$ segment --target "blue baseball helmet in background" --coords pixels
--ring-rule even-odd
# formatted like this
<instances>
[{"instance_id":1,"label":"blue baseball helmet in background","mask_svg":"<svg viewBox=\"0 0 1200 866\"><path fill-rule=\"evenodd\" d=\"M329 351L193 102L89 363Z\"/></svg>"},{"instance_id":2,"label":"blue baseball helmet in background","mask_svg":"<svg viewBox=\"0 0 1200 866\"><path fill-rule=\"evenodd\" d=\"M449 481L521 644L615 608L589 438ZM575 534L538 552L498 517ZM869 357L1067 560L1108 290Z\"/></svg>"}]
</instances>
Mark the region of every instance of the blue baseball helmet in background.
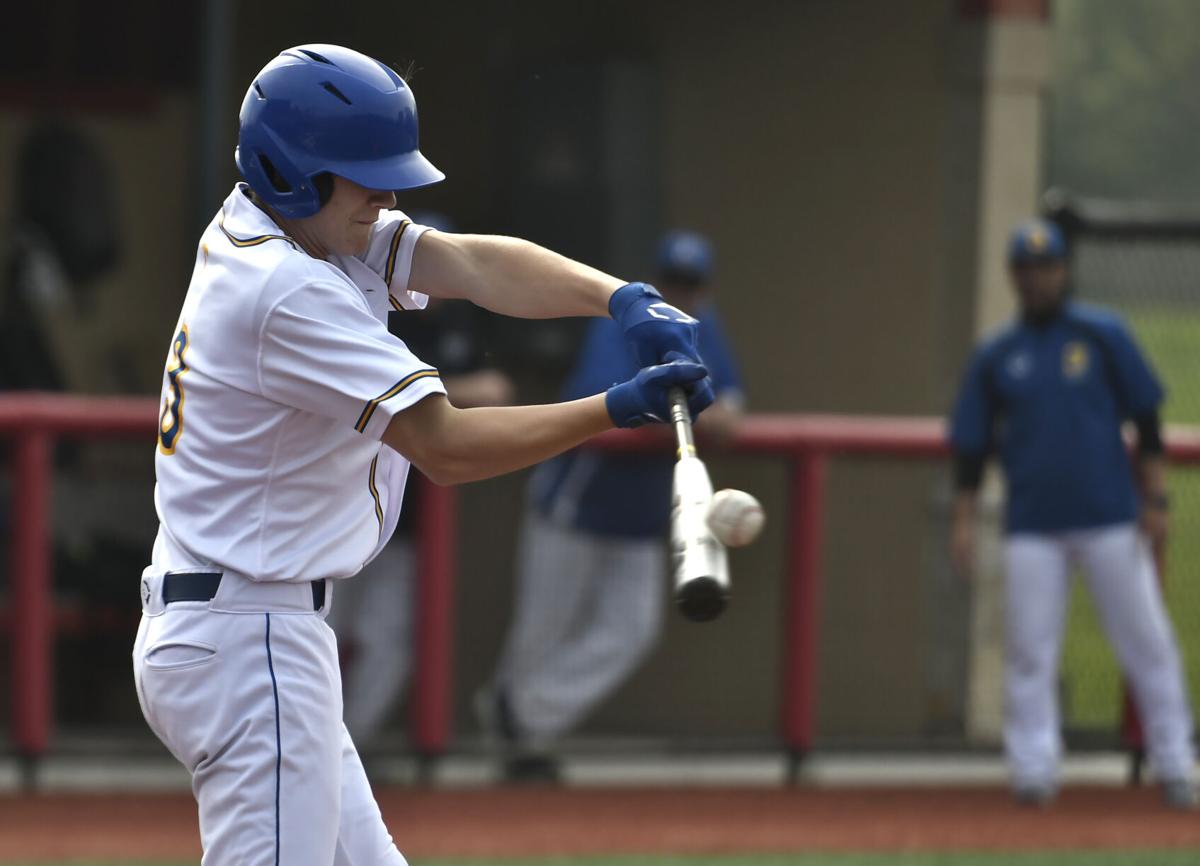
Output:
<instances>
[{"instance_id":1,"label":"blue baseball helmet in background","mask_svg":"<svg viewBox=\"0 0 1200 866\"><path fill-rule=\"evenodd\" d=\"M311 44L285 50L258 73L247 92L240 111L239 142L234 156L239 170L256 194L268 205L288 219L314 215L323 203L313 178L324 173L336 174L372 190L398 190L424 186L443 180L445 176L419 152L417 111L414 95L398 73L382 63L353 50L333 45Z\"/></svg>"},{"instance_id":2,"label":"blue baseball helmet in background","mask_svg":"<svg viewBox=\"0 0 1200 866\"><path fill-rule=\"evenodd\" d=\"M1066 246L1064 237L1060 229L1055 223L1042 219L1031 219L1020 223L1014 228L1010 236L1008 248L1008 260L1010 265L1034 264L1047 263L1064 260L1066 256Z\"/></svg>"},{"instance_id":3,"label":"blue baseball helmet in background","mask_svg":"<svg viewBox=\"0 0 1200 866\"><path fill-rule=\"evenodd\" d=\"M710 244L704 236L690 231L676 230L667 233L660 242L657 257L657 266L661 273L685 278L698 282L707 281L711 276L713 268L713 252Z\"/></svg>"}]
</instances>

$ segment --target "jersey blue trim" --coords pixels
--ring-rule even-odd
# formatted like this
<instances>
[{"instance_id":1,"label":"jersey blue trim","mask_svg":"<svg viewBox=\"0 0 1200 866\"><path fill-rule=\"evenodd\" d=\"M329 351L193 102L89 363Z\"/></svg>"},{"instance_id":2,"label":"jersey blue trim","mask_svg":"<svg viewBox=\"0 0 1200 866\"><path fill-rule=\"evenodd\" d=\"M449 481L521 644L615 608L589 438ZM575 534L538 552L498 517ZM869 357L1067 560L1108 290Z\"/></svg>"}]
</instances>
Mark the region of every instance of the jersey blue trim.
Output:
<instances>
[{"instance_id":1,"label":"jersey blue trim","mask_svg":"<svg viewBox=\"0 0 1200 866\"><path fill-rule=\"evenodd\" d=\"M298 249L297 245L294 240L287 236L267 234L246 238L240 238L234 235L224 227L224 212L217 224L220 230L235 247L242 248L260 245L271 240L281 240L290 244L294 249Z\"/></svg>"},{"instance_id":2,"label":"jersey blue trim","mask_svg":"<svg viewBox=\"0 0 1200 866\"><path fill-rule=\"evenodd\" d=\"M374 501L375 512L379 526L380 535L382 533L384 518L377 486L376 481L376 472L379 454L376 454L371 463L369 474L369 489Z\"/></svg>"},{"instance_id":3,"label":"jersey blue trim","mask_svg":"<svg viewBox=\"0 0 1200 866\"><path fill-rule=\"evenodd\" d=\"M354 427L356 431L362 433L365 429L379 404L396 396L415 382L423 378L437 378L440 374L436 369L428 368L413 373L407 376L378 396L368 401Z\"/></svg>"},{"instance_id":4,"label":"jersey blue trim","mask_svg":"<svg viewBox=\"0 0 1200 866\"><path fill-rule=\"evenodd\" d=\"M394 236L390 244L390 249L386 264L384 279L390 289L398 256L398 247L407 227L411 224L409 220L403 220L395 231Z\"/></svg>"},{"instance_id":5,"label":"jersey blue trim","mask_svg":"<svg viewBox=\"0 0 1200 866\"><path fill-rule=\"evenodd\" d=\"M277 682L274 670L270 641L270 614L266 612L266 644L268 667L271 679L274 704L276 745L277 751L275 773L275 866L280 866L280 810L281 766L282 754L280 728L280 715Z\"/></svg>"},{"instance_id":6,"label":"jersey blue trim","mask_svg":"<svg viewBox=\"0 0 1200 866\"><path fill-rule=\"evenodd\" d=\"M398 311L403 311L404 307L391 292L391 285L398 256L398 248L404 232L411 223L407 220L403 220L395 231L390 246L389 254L386 262L384 280L388 288L388 299L391 306Z\"/></svg>"}]
</instances>

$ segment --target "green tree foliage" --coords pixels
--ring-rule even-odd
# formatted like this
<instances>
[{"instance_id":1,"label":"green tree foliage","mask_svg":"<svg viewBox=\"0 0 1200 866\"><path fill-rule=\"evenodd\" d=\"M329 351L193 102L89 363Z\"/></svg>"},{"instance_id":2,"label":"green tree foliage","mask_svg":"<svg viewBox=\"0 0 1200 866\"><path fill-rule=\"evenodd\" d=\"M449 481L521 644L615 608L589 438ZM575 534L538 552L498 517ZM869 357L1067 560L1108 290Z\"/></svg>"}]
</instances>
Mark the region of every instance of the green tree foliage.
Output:
<instances>
[{"instance_id":1,"label":"green tree foliage","mask_svg":"<svg viewBox=\"0 0 1200 866\"><path fill-rule=\"evenodd\" d=\"M1082 194L1119 198L1170 200L1200 200L1200 37L1200 3L1195 0L1056 0L1053 6L1054 69L1049 117L1048 182Z\"/></svg>"}]
</instances>

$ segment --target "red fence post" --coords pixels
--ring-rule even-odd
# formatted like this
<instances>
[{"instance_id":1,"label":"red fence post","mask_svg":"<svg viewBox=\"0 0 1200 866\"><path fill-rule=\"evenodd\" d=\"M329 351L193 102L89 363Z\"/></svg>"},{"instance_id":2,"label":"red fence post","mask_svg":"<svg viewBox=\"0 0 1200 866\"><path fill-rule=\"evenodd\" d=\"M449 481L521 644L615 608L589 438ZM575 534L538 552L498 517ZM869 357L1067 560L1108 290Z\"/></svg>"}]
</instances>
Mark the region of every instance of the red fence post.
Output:
<instances>
[{"instance_id":1,"label":"red fence post","mask_svg":"<svg viewBox=\"0 0 1200 866\"><path fill-rule=\"evenodd\" d=\"M787 615L783 733L790 757L789 775L794 779L800 762L813 744L815 726L817 655L819 636L825 498L828 458L824 453L806 449L793 463L791 473L790 542L787 590Z\"/></svg>"},{"instance_id":2,"label":"red fence post","mask_svg":"<svg viewBox=\"0 0 1200 866\"><path fill-rule=\"evenodd\" d=\"M415 610L416 655L410 724L413 744L422 758L431 759L445 752L449 739L452 691L453 605L457 534L457 495L454 489L435 485L423 476L416 476L412 479L423 485L420 500L417 591Z\"/></svg>"},{"instance_id":3,"label":"red fence post","mask_svg":"<svg viewBox=\"0 0 1200 866\"><path fill-rule=\"evenodd\" d=\"M44 432L33 430L14 436L12 455L13 464L11 558L12 693L13 739L21 755L31 763L40 757L48 746L51 720L53 635L49 522L51 440Z\"/></svg>"}]
</instances>

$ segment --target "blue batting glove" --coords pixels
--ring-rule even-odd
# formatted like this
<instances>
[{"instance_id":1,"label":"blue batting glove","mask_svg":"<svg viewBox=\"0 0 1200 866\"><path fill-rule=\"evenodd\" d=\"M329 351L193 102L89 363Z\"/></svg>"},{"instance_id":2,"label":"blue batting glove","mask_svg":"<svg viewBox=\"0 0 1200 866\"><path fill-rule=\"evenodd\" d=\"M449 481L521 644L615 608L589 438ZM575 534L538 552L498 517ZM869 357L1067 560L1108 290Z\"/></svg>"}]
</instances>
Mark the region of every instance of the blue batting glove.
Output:
<instances>
[{"instance_id":1,"label":"blue batting glove","mask_svg":"<svg viewBox=\"0 0 1200 866\"><path fill-rule=\"evenodd\" d=\"M677 360L664 364L643 368L631 380L614 386L606 392L606 408L614 424L619 427L637 427L650 422L666 422L670 417L669 389L676 386L683 387L688 396L689 410L694 418L713 401L713 392L704 366L687 360Z\"/></svg>"},{"instance_id":2,"label":"blue batting glove","mask_svg":"<svg viewBox=\"0 0 1200 866\"><path fill-rule=\"evenodd\" d=\"M610 298L609 309L611 317L621 328L634 353L639 366L646 367L661 364L669 360L668 354L674 352L697 363L702 362L696 349L698 321L694 318L665 302L656 288L644 283L634 282L617 289Z\"/></svg>"}]
</instances>

